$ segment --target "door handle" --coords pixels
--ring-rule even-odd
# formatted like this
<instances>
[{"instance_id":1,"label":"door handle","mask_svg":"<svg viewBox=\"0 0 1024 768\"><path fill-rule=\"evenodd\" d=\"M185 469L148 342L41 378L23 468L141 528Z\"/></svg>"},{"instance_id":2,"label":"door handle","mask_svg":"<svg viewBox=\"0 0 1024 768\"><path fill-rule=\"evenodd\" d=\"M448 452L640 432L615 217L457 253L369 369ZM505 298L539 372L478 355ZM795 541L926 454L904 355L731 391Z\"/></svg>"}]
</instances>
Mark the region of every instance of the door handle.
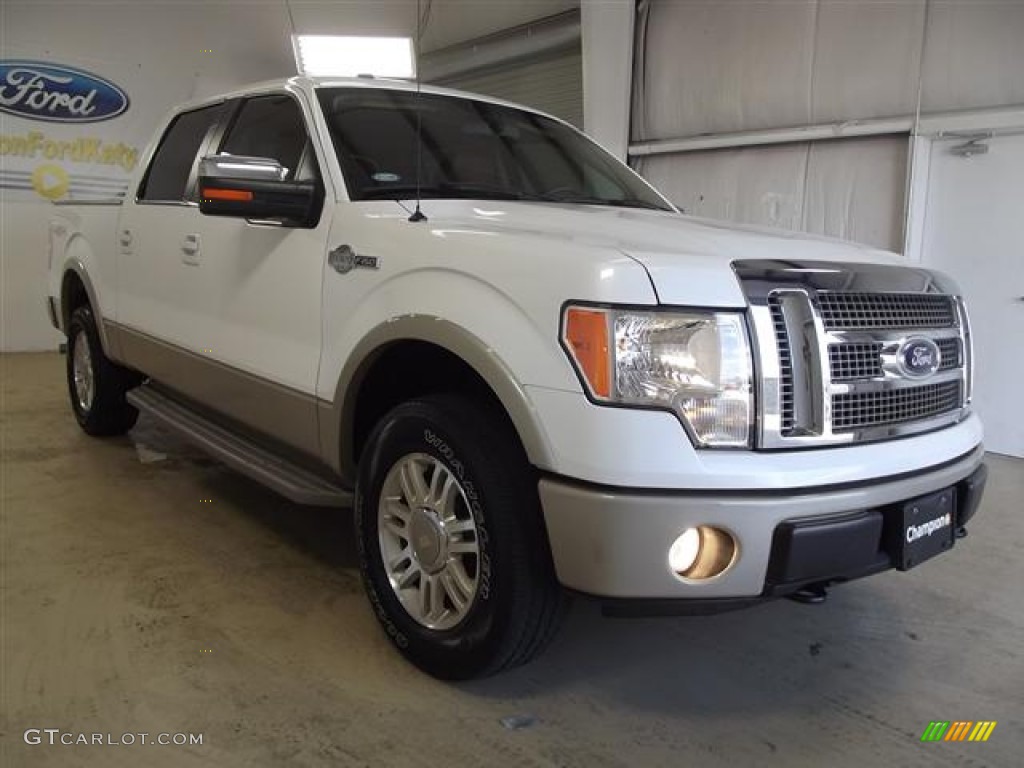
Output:
<instances>
[{"instance_id":1,"label":"door handle","mask_svg":"<svg viewBox=\"0 0 1024 768\"><path fill-rule=\"evenodd\" d=\"M181 245L183 253L182 259L183 263L192 266L199 266L200 262L200 249L201 243L199 234L193 234L186 235Z\"/></svg>"},{"instance_id":2,"label":"door handle","mask_svg":"<svg viewBox=\"0 0 1024 768\"><path fill-rule=\"evenodd\" d=\"M131 245L133 240L132 234L130 230L122 230L119 237L119 241L121 245L127 247Z\"/></svg>"}]
</instances>

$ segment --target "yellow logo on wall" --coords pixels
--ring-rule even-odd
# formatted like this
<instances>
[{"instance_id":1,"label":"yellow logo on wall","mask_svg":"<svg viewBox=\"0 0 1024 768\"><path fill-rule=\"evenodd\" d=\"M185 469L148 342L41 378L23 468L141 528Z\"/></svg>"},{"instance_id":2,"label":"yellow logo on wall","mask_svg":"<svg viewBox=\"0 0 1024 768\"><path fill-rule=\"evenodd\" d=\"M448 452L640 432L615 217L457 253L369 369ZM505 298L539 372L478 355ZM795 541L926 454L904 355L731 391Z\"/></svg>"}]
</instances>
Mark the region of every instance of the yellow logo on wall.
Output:
<instances>
[{"instance_id":1,"label":"yellow logo on wall","mask_svg":"<svg viewBox=\"0 0 1024 768\"><path fill-rule=\"evenodd\" d=\"M25 134L8 134L0 135L0 154L14 157L35 158L42 155L45 159L104 165L115 165L127 172L134 168L138 160L139 150L122 142L112 143L97 137L79 137L72 140L62 140L54 139L39 131L31 131Z\"/></svg>"},{"instance_id":2,"label":"yellow logo on wall","mask_svg":"<svg viewBox=\"0 0 1024 768\"><path fill-rule=\"evenodd\" d=\"M110 142L94 136L84 136L68 139L57 139L45 132L32 130L24 133L0 134L0 153L5 159L0 171L0 188L15 190L30 190L44 199L53 201L69 197L77 199L106 198L123 195L127 185L127 175L136 167L139 157L139 149L121 142Z\"/></svg>"},{"instance_id":3,"label":"yellow logo on wall","mask_svg":"<svg viewBox=\"0 0 1024 768\"><path fill-rule=\"evenodd\" d=\"M70 184L70 179L66 171L60 166L52 164L47 164L36 167L31 176L32 187L40 196L52 200L56 200L62 197L67 191Z\"/></svg>"}]
</instances>

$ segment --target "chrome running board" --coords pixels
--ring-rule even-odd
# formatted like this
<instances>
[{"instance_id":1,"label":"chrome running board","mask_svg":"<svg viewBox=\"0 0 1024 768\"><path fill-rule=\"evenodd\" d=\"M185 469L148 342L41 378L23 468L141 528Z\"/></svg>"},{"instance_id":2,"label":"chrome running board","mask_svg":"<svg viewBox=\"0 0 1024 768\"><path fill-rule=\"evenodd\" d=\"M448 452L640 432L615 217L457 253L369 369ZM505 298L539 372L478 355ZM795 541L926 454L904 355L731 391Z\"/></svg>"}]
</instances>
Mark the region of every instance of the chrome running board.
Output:
<instances>
[{"instance_id":1,"label":"chrome running board","mask_svg":"<svg viewBox=\"0 0 1024 768\"><path fill-rule=\"evenodd\" d=\"M127 393L126 398L129 403L161 424L237 471L248 476L291 500L301 504L320 506L350 507L353 500L352 492L257 445L250 440L213 423L187 406L144 384Z\"/></svg>"}]
</instances>

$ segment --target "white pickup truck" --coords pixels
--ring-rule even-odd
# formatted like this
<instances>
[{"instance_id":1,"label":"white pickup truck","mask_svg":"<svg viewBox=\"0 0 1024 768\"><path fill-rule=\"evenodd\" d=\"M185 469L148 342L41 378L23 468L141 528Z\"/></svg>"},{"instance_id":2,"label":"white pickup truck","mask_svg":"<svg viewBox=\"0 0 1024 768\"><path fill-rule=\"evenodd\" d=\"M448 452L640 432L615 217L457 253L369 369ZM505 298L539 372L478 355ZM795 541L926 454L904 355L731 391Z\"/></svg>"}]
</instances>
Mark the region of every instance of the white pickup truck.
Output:
<instances>
[{"instance_id":1,"label":"white pickup truck","mask_svg":"<svg viewBox=\"0 0 1024 768\"><path fill-rule=\"evenodd\" d=\"M554 633L569 593L596 595L609 613L712 612L781 596L820 601L829 585L893 568L905 570L951 548L977 507L985 483L981 426L971 409L971 338L964 304L949 279L868 247L798 234L736 227L683 216L649 185L575 129L539 112L486 98L383 81L292 78L179 107L155 137L124 200L112 205L65 204L49 228L49 311L67 337L67 377L74 416L89 435L123 434L143 411L280 493L301 503L353 508L362 575L374 610L392 644L421 669L445 679L486 675L531 659Z\"/></svg>"}]
</instances>

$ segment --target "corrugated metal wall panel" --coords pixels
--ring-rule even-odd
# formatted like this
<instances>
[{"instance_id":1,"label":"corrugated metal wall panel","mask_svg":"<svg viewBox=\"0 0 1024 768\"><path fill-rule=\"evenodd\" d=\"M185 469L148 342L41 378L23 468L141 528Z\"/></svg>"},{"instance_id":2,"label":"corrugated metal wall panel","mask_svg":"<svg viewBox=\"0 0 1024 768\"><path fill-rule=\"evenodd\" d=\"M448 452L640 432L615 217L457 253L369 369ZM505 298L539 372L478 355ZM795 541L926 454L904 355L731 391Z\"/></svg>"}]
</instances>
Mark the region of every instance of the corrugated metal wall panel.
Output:
<instances>
[{"instance_id":1,"label":"corrugated metal wall panel","mask_svg":"<svg viewBox=\"0 0 1024 768\"><path fill-rule=\"evenodd\" d=\"M723 2L712 0L682 0L651 3L646 30L646 72L641 85L644 98L641 104L634 103L632 141L640 141L808 123L809 117L809 94L814 28L814 3L804 2Z\"/></svg>"},{"instance_id":2,"label":"corrugated metal wall panel","mask_svg":"<svg viewBox=\"0 0 1024 768\"><path fill-rule=\"evenodd\" d=\"M804 125L818 123L916 114L919 82L923 113L1024 104L1024 0L841 2L822 0L779 0L775 2L695 0L651 0L646 27L638 29L638 54L644 57L643 79L635 85L640 99L634 105L633 142Z\"/></svg>"},{"instance_id":3,"label":"corrugated metal wall panel","mask_svg":"<svg viewBox=\"0 0 1024 768\"><path fill-rule=\"evenodd\" d=\"M707 0L651 0L638 17L632 143L890 117L911 117L920 114L1024 104L1024 3L1020 0L900 0L896 2L844 2L837 0L799 0L711 2ZM633 159L634 165L682 207L701 215L783 226L844 237L892 249L902 248L909 137L899 134L879 137L660 155Z\"/></svg>"},{"instance_id":4,"label":"corrugated metal wall panel","mask_svg":"<svg viewBox=\"0 0 1024 768\"><path fill-rule=\"evenodd\" d=\"M685 213L705 217L799 229L802 223L803 184L806 172L807 144L786 144L777 146L693 152L677 155L655 155L638 158L634 164L636 169Z\"/></svg>"},{"instance_id":5,"label":"corrugated metal wall panel","mask_svg":"<svg viewBox=\"0 0 1024 768\"><path fill-rule=\"evenodd\" d=\"M562 118L578 127L583 127L582 48L578 45L528 62L518 62L486 71L469 73L437 81L439 85L491 96L527 105Z\"/></svg>"},{"instance_id":6,"label":"corrugated metal wall panel","mask_svg":"<svg viewBox=\"0 0 1024 768\"><path fill-rule=\"evenodd\" d=\"M908 142L903 136L865 138L638 157L634 167L686 213L706 217L794 229L840 237L888 249L899 249L902 242L904 195Z\"/></svg>"},{"instance_id":7,"label":"corrugated metal wall panel","mask_svg":"<svg viewBox=\"0 0 1024 768\"><path fill-rule=\"evenodd\" d=\"M925 13L925 0L901 0L897 2L826 2L819 5L812 82L812 123L894 116L913 114L916 108L920 59Z\"/></svg>"},{"instance_id":8,"label":"corrugated metal wall panel","mask_svg":"<svg viewBox=\"0 0 1024 768\"><path fill-rule=\"evenodd\" d=\"M897 251L902 249L909 139L902 136L874 137L815 142L810 148L804 197L802 230L834 236Z\"/></svg>"},{"instance_id":9,"label":"corrugated metal wall panel","mask_svg":"<svg viewBox=\"0 0 1024 768\"><path fill-rule=\"evenodd\" d=\"M1020 0L972 0L972 2L932 2L929 7L927 37L924 53L922 92L922 112L984 108L1024 103L1024 3Z\"/></svg>"}]
</instances>

